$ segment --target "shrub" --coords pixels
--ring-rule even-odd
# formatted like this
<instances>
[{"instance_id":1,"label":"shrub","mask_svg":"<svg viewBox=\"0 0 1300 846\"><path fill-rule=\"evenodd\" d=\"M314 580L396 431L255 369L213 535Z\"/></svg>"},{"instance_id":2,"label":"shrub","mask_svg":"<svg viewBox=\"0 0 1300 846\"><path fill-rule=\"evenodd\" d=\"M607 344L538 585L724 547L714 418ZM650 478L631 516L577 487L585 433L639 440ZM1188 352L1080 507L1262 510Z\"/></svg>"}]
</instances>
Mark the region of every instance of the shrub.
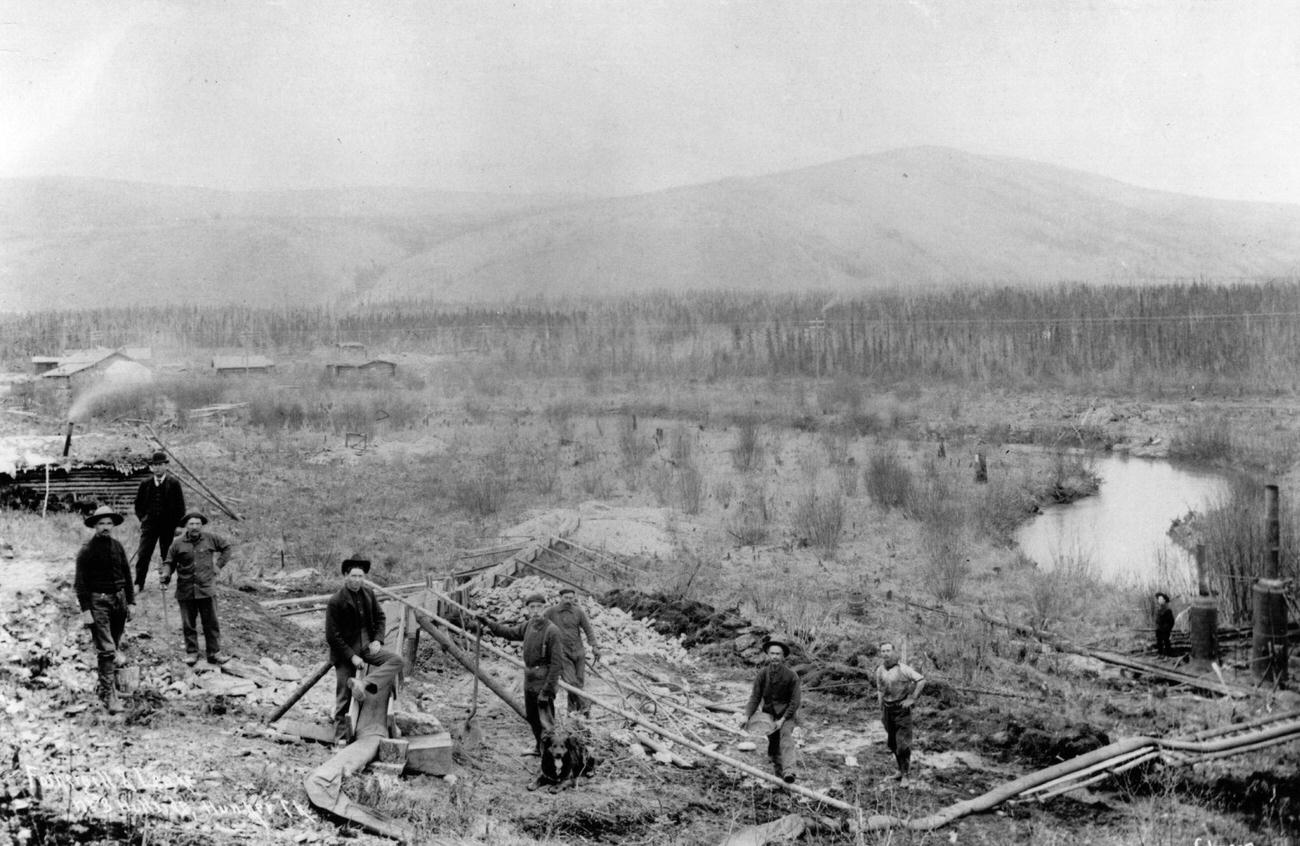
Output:
<instances>
[{"instance_id":1,"label":"shrub","mask_svg":"<svg viewBox=\"0 0 1300 846\"><path fill-rule=\"evenodd\" d=\"M931 499L922 521L922 547L925 558L924 567L930 589L935 598L941 601L951 601L957 598L970 568L969 560L966 555L965 526L965 514L959 504L947 499Z\"/></svg>"},{"instance_id":2,"label":"shrub","mask_svg":"<svg viewBox=\"0 0 1300 846\"><path fill-rule=\"evenodd\" d=\"M748 472L757 469L761 466L763 456L761 443L759 437L759 423L756 417L746 417L739 421L736 446L731 451L732 463L735 468L742 472Z\"/></svg>"},{"instance_id":3,"label":"shrub","mask_svg":"<svg viewBox=\"0 0 1300 846\"><path fill-rule=\"evenodd\" d=\"M653 444L648 440L640 437L637 432L635 415L625 415L619 418L618 444L625 468L639 468L654 450Z\"/></svg>"},{"instance_id":4,"label":"shrub","mask_svg":"<svg viewBox=\"0 0 1300 846\"><path fill-rule=\"evenodd\" d=\"M814 483L804 491L797 501L793 522L797 536L828 555L833 555L838 545L843 528L845 511L844 494L838 487L820 488Z\"/></svg>"},{"instance_id":5,"label":"shrub","mask_svg":"<svg viewBox=\"0 0 1300 846\"><path fill-rule=\"evenodd\" d=\"M747 485L736 509L727 523L726 530L741 546L751 546L765 541L770 534L771 513L765 489L760 483Z\"/></svg>"},{"instance_id":6,"label":"shrub","mask_svg":"<svg viewBox=\"0 0 1300 846\"><path fill-rule=\"evenodd\" d=\"M699 513L702 505L704 484L702 474L694 464L686 464L676 468L676 485L679 507L686 514L694 515Z\"/></svg>"},{"instance_id":7,"label":"shrub","mask_svg":"<svg viewBox=\"0 0 1300 846\"><path fill-rule=\"evenodd\" d=\"M887 510L906 507L912 501L914 486L911 472L897 455L891 452L882 452L871 456L864 474L864 481L867 493L874 503Z\"/></svg>"},{"instance_id":8,"label":"shrub","mask_svg":"<svg viewBox=\"0 0 1300 846\"><path fill-rule=\"evenodd\" d=\"M1205 416L1197 419L1182 431L1172 437L1169 446L1169 456L1174 459L1203 462L1227 461L1233 456L1234 446L1231 427L1228 420L1222 416Z\"/></svg>"}]
</instances>

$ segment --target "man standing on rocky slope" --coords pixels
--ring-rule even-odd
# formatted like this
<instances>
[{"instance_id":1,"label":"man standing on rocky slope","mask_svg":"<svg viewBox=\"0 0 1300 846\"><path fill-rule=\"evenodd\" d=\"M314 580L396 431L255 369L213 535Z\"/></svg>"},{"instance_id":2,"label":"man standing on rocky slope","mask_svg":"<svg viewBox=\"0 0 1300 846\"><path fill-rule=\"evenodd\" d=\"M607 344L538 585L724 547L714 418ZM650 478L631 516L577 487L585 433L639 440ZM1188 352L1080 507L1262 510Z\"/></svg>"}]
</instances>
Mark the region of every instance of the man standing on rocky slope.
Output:
<instances>
[{"instance_id":1,"label":"man standing on rocky slope","mask_svg":"<svg viewBox=\"0 0 1300 846\"><path fill-rule=\"evenodd\" d=\"M791 651L789 644L781 638L769 637L762 645L768 662L756 676L741 724L746 726L758 711L772 719L771 728L767 731L768 755L776 775L789 784L796 780L796 767L797 747L793 733L798 723L798 710L801 704L801 683L798 674L785 663Z\"/></svg>"},{"instance_id":2,"label":"man standing on rocky slope","mask_svg":"<svg viewBox=\"0 0 1300 846\"><path fill-rule=\"evenodd\" d=\"M887 734L887 746L896 758L898 773L895 777L903 788L908 786L912 741L912 707L925 686L925 679L920 673L906 664L900 662L896 648L893 643L887 641L880 644L879 651L882 663L877 669L875 679L882 716L882 722Z\"/></svg>"},{"instance_id":3,"label":"man standing on rocky slope","mask_svg":"<svg viewBox=\"0 0 1300 846\"><path fill-rule=\"evenodd\" d=\"M111 536L112 529L125 519L109 506L101 506L83 522L95 532L76 556L74 590L80 607L82 624L88 628L96 651L98 675L97 694L109 713L119 713L121 708L116 689L116 669L126 662L119 649L126 622L132 618L135 609L133 584L126 554L121 544Z\"/></svg>"},{"instance_id":4,"label":"man standing on rocky slope","mask_svg":"<svg viewBox=\"0 0 1300 846\"><path fill-rule=\"evenodd\" d=\"M156 544L160 560L165 559L177 527L182 524L186 509L183 492L178 480L167 473L168 456L163 451L156 451L147 462L152 476L140 483L134 503L134 511L141 524L139 545L137 550L135 586L137 591L143 591L151 559Z\"/></svg>"},{"instance_id":5,"label":"man standing on rocky slope","mask_svg":"<svg viewBox=\"0 0 1300 846\"><path fill-rule=\"evenodd\" d=\"M226 664L231 659L220 652L220 630L217 615L215 584L217 575L230 557L230 544L221 536L205 530L208 520L201 512L195 511L184 515L184 533L173 541L166 554L160 581L163 590L167 587L174 573L177 577L176 599L179 606L186 652L186 665L193 667L199 659L196 623L201 618L208 664Z\"/></svg>"},{"instance_id":6,"label":"man standing on rocky slope","mask_svg":"<svg viewBox=\"0 0 1300 846\"><path fill-rule=\"evenodd\" d=\"M576 688L583 688L585 684L585 651L583 641L584 633L591 648L594 661L599 662L601 657L590 620L584 610L576 601L576 590L566 585L559 590L559 602L546 611L545 617L558 627L563 647L562 677L565 682ZM588 713L589 703L579 695L569 692L568 697L568 712Z\"/></svg>"},{"instance_id":7,"label":"man standing on rocky slope","mask_svg":"<svg viewBox=\"0 0 1300 846\"><path fill-rule=\"evenodd\" d=\"M558 628L544 617L546 601L542 593L532 593L525 598L525 609L528 619L513 626L492 621L484 614L476 615L476 624L497 636L512 641L522 641L521 656L525 664L524 679L525 714L535 738L534 754L542 755L543 734L552 729L555 723L554 701L562 674L563 646ZM528 789L533 790L545 782L544 776L539 776Z\"/></svg>"}]
</instances>

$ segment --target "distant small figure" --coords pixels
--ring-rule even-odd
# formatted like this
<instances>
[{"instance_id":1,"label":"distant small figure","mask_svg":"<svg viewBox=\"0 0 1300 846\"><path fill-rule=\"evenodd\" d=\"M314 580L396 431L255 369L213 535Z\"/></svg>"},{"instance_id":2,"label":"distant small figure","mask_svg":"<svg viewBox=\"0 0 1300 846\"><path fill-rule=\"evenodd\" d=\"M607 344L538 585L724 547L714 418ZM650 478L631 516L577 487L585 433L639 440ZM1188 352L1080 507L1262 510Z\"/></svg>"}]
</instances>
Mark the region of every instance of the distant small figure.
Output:
<instances>
[{"instance_id":1,"label":"distant small figure","mask_svg":"<svg viewBox=\"0 0 1300 846\"><path fill-rule=\"evenodd\" d=\"M879 651L882 663L877 669L875 678L883 725L886 731L888 748L894 754L899 771L894 777L903 788L908 786L913 731L912 707L925 686L925 679L920 673L908 665L900 662L896 648L892 642L885 641L880 644Z\"/></svg>"},{"instance_id":2,"label":"distant small figure","mask_svg":"<svg viewBox=\"0 0 1300 846\"><path fill-rule=\"evenodd\" d=\"M185 664L192 667L199 661L197 624L201 619L208 663L218 665L227 663L231 658L220 651L220 629L217 614L215 579L230 557L230 544L225 538L206 529L209 520L202 512L194 511L185 515L182 534L172 542L164 558L160 584L163 591L167 588L173 575L178 579L175 597L179 607L186 654Z\"/></svg>"},{"instance_id":3,"label":"distant small figure","mask_svg":"<svg viewBox=\"0 0 1300 846\"><path fill-rule=\"evenodd\" d=\"M1155 596L1156 604L1156 610L1154 618L1155 626L1156 647L1159 654L1163 656L1168 656L1173 654L1170 638L1175 624L1175 618L1170 605L1170 598L1165 592L1157 592Z\"/></svg>"}]
</instances>

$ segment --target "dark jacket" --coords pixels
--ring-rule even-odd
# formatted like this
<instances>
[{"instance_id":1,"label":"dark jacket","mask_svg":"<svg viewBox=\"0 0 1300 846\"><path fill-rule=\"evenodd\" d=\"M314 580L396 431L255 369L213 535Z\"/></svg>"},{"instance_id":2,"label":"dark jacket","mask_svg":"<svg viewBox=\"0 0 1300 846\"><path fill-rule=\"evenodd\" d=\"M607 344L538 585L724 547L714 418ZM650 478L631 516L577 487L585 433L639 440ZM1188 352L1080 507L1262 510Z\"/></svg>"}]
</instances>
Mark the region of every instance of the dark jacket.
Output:
<instances>
[{"instance_id":1,"label":"dark jacket","mask_svg":"<svg viewBox=\"0 0 1300 846\"><path fill-rule=\"evenodd\" d=\"M134 512L142 523L149 523L157 527L177 527L187 512L180 482L168 472L160 484L155 482L152 475L145 479L138 488L134 504Z\"/></svg>"},{"instance_id":2,"label":"dark jacket","mask_svg":"<svg viewBox=\"0 0 1300 846\"><path fill-rule=\"evenodd\" d=\"M174 539L164 561L165 572L163 577L170 579L174 572L177 578L176 595L177 600L190 600L214 597L216 576L229 558L230 545L223 537L201 530L198 540L190 541L184 531Z\"/></svg>"},{"instance_id":3,"label":"dark jacket","mask_svg":"<svg viewBox=\"0 0 1300 846\"><path fill-rule=\"evenodd\" d=\"M355 593L346 587L341 588L330 600L327 606L325 620L325 636L330 648L331 658L335 665L350 665L353 655L362 655L370 642L377 641L383 643L386 632L386 620L384 612L374 593L370 588L363 586Z\"/></svg>"},{"instance_id":4,"label":"dark jacket","mask_svg":"<svg viewBox=\"0 0 1300 846\"><path fill-rule=\"evenodd\" d=\"M586 655L582 638L584 631L588 642L595 653L599 652L595 639L594 632L588 616L582 608L575 603L561 603L547 610L544 616L556 625L560 633L563 648L570 659L580 663Z\"/></svg>"},{"instance_id":5,"label":"dark jacket","mask_svg":"<svg viewBox=\"0 0 1300 846\"><path fill-rule=\"evenodd\" d=\"M745 714L751 717L761 706L763 711L778 719L783 718L797 721L797 711L801 704L801 684L798 674L787 665L776 667L769 665L760 670L754 681Z\"/></svg>"},{"instance_id":6,"label":"dark jacket","mask_svg":"<svg viewBox=\"0 0 1300 846\"><path fill-rule=\"evenodd\" d=\"M94 536L79 551L76 558L74 586L80 609L84 611L91 610L93 593L113 594L121 591L125 593L127 604L134 604L134 586L125 551L115 538Z\"/></svg>"},{"instance_id":7,"label":"dark jacket","mask_svg":"<svg viewBox=\"0 0 1300 846\"><path fill-rule=\"evenodd\" d=\"M562 670L562 656L563 646L559 629L545 617L510 626L491 621L487 624L493 634L511 641L522 641L522 655L525 665L525 692L538 694L545 698L554 698Z\"/></svg>"}]
</instances>

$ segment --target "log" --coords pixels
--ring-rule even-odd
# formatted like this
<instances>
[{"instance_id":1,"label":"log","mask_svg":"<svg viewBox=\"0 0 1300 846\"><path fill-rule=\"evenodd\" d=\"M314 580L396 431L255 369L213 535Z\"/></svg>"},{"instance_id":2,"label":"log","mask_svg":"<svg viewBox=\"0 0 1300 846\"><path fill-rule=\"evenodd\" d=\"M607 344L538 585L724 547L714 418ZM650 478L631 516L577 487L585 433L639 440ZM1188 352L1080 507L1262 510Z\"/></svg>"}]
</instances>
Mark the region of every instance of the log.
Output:
<instances>
[{"instance_id":1,"label":"log","mask_svg":"<svg viewBox=\"0 0 1300 846\"><path fill-rule=\"evenodd\" d=\"M269 725L282 717L333 667L332 661L326 660L306 678L299 685L286 701L280 706L264 721Z\"/></svg>"},{"instance_id":2,"label":"log","mask_svg":"<svg viewBox=\"0 0 1300 846\"><path fill-rule=\"evenodd\" d=\"M527 722L527 715L523 705L513 698L507 690L492 676L475 665L473 659L456 646L443 630L434 624L435 617L416 610L416 621L420 628L431 636L447 653L473 673L495 694Z\"/></svg>"}]
</instances>

